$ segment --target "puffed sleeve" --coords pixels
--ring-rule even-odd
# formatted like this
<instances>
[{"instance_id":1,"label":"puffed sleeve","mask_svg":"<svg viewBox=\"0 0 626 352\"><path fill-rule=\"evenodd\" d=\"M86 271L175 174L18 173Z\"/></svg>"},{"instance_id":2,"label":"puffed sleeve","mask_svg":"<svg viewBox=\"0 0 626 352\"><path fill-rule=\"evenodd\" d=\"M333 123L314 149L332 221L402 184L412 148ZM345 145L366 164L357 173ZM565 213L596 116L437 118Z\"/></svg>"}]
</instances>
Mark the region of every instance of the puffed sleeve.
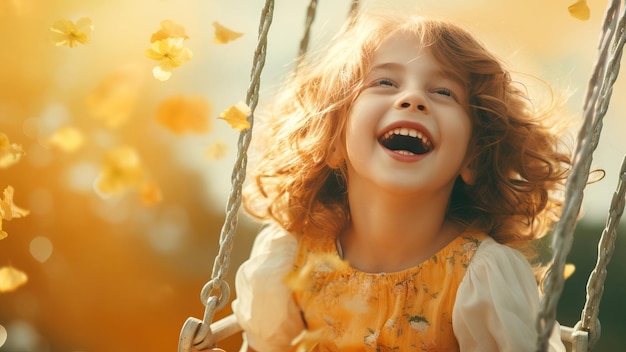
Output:
<instances>
[{"instance_id":1,"label":"puffed sleeve","mask_svg":"<svg viewBox=\"0 0 626 352\"><path fill-rule=\"evenodd\" d=\"M237 297L232 304L233 311L244 332L244 336L248 346L260 352L273 351L286 351L290 349L290 343L304 328L300 313L291 295L291 291L283 284L283 278L292 268L298 245L296 237L274 225L270 225L260 232L255 240L250 257L239 268L236 274L235 284Z\"/></svg>"},{"instance_id":2,"label":"puffed sleeve","mask_svg":"<svg viewBox=\"0 0 626 352\"><path fill-rule=\"evenodd\" d=\"M539 291L531 267L521 253L507 246L499 244L491 238L486 238L476 251L468 267L466 274L458 288L453 314L453 328L461 351L479 351L483 352L494 351L535 351L538 335L536 328L536 319L539 309ZM552 332L549 342L549 351L556 352L566 351L560 339L560 330L558 322Z\"/></svg>"}]
</instances>

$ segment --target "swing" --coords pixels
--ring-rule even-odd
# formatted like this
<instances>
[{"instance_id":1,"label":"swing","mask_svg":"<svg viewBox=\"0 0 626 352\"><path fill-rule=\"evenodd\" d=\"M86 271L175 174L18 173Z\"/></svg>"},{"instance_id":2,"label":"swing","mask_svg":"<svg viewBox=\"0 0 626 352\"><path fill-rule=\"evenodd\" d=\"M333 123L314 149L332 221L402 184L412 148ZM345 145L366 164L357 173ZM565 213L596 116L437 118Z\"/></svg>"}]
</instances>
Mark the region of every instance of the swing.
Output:
<instances>
[{"instance_id":1,"label":"swing","mask_svg":"<svg viewBox=\"0 0 626 352\"><path fill-rule=\"evenodd\" d=\"M626 35L626 5L617 0L610 0L606 10L594 69L590 79L583 107L583 124L579 132L572 172L566 183L563 213L555 228L553 235L553 256L551 260L551 270L546 274L545 293L536 322L536 328L538 332L537 351L545 351L556 317L556 307L564 286L564 266L573 242L573 234L581 205L583 191L588 179L593 153L598 143L602 126L602 120L608 108L613 85L617 78ZM215 259L211 278L201 290L201 300L205 306L203 320L191 317L186 320L180 332L178 352L199 351L213 347L216 343L242 331L234 315L228 316L212 324L214 313L229 303L230 289L224 278L229 268L234 235L237 224L237 215L241 202L241 192L247 165L247 150L250 142L255 109L259 98L260 77L265 61L269 28L273 19L274 0L266 0L261 16L258 33L258 41L254 56L246 102L252 111L248 117L251 127L241 132L238 141L238 153L231 178L232 188L227 204L226 218L220 234L218 254ZM587 283L587 295L580 321L573 327L561 326L561 338L569 352L592 351L600 336L600 324L598 318L599 306L603 291L607 265L611 258L615 247L617 228L626 203L626 156L620 169L618 185L612 199L606 225L599 240L597 261ZM315 16L317 0L311 0L307 13L305 33L300 44L300 57L307 51L310 29ZM359 0L352 0L348 20L353 21L358 10Z\"/></svg>"}]
</instances>

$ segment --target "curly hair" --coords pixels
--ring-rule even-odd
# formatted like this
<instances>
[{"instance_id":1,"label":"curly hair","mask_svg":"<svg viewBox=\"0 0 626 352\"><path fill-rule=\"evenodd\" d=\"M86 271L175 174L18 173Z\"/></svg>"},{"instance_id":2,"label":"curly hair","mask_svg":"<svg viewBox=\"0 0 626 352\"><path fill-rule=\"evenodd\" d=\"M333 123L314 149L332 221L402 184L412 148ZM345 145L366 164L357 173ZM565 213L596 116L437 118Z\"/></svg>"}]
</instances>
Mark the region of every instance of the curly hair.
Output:
<instances>
[{"instance_id":1,"label":"curly hair","mask_svg":"<svg viewBox=\"0 0 626 352\"><path fill-rule=\"evenodd\" d=\"M491 53L468 31L449 21L377 13L362 15L335 36L324 54L309 55L289 78L265 122L267 129L254 139L262 138L261 154L244 194L244 206L251 215L259 219L274 221L290 232L296 234L308 231L339 232L349 223L350 218L345 185L347 181L345 163L337 162L334 147L343 138L345 121L370 69L373 54L386 39L399 32L415 35L421 44L428 46L439 63L465 84L473 128L469 149L471 159L470 166L475 174L475 182L468 186L458 177L452 192L448 210L448 217L485 233L499 242L525 251L529 242L546 234L558 216L562 202L559 195L571 165L569 153L563 151L554 106L545 112L537 111L523 86L514 81L502 62Z\"/></svg>"}]
</instances>

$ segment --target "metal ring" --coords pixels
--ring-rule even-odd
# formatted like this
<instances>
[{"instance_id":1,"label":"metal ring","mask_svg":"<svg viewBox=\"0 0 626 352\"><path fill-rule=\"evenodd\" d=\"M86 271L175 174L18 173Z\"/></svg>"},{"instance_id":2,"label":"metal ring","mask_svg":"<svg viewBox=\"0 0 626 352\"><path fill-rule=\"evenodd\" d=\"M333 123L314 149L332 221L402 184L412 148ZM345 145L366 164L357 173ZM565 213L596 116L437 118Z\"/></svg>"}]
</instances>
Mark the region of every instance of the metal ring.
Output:
<instances>
[{"instance_id":1,"label":"metal ring","mask_svg":"<svg viewBox=\"0 0 626 352\"><path fill-rule=\"evenodd\" d=\"M201 299L202 303L206 306L211 296L215 296L212 292L219 286L220 294L217 298L216 310L220 310L225 307L228 302L230 298L230 287L226 280L218 279L212 279L207 282L201 291Z\"/></svg>"}]
</instances>

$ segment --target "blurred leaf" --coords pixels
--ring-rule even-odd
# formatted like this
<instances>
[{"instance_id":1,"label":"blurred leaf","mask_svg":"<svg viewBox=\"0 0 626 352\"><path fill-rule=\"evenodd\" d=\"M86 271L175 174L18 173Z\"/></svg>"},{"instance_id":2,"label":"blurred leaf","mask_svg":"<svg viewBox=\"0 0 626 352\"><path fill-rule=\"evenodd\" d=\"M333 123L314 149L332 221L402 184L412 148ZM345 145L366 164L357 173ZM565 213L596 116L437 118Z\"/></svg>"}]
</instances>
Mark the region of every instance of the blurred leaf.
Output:
<instances>
[{"instance_id":1,"label":"blurred leaf","mask_svg":"<svg viewBox=\"0 0 626 352\"><path fill-rule=\"evenodd\" d=\"M128 120L135 106L142 81L141 71L134 65L127 65L115 71L107 76L87 97L85 102L92 116L99 120L103 120L108 127L114 128L119 126Z\"/></svg>"},{"instance_id":2,"label":"blurred leaf","mask_svg":"<svg viewBox=\"0 0 626 352\"><path fill-rule=\"evenodd\" d=\"M188 132L205 133L212 131L209 118L211 111L211 107L206 98L199 96L195 96L177 95L162 102L157 111L157 118L158 122L176 134L180 135Z\"/></svg>"},{"instance_id":3,"label":"blurred leaf","mask_svg":"<svg viewBox=\"0 0 626 352\"><path fill-rule=\"evenodd\" d=\"M222 141L216 141L210 145L209 146L205 151L205 155L207 159L211 160L215 160L223 158L226 155L228 148Z\"/></svg>"}]
</instances>

